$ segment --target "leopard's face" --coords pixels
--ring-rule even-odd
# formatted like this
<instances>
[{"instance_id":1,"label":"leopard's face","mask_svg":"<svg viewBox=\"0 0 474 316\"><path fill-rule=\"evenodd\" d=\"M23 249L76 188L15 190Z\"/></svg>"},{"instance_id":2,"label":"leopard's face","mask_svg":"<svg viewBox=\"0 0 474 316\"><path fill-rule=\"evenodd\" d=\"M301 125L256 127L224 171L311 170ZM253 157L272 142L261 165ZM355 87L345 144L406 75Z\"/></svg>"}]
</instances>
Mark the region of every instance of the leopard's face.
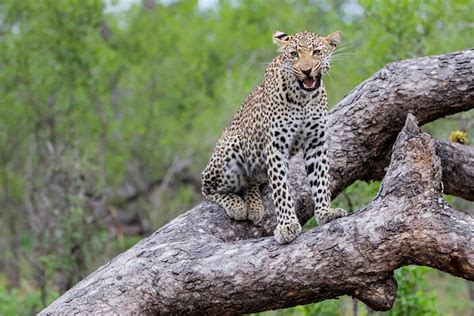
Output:
<instances>
[{"instance_id":1,"label":"leopard's face","mask_svg":"<svg viewBox=\"0 0 474 316\"><path fill-rule=\"evenodd\" d=\"M281 53L281 57L285 71L292 75L302 89L306 91L313 91L319 88L321 84L321 78L324 73L328 71L330 67L332 54L336 51L336 47L341 39L341 32L337 31L325 37L309 32L305 31L292 35L288 35L282 32L274 32L273 37L274 43L278 45Z\"/></svg>"}]
</instances>

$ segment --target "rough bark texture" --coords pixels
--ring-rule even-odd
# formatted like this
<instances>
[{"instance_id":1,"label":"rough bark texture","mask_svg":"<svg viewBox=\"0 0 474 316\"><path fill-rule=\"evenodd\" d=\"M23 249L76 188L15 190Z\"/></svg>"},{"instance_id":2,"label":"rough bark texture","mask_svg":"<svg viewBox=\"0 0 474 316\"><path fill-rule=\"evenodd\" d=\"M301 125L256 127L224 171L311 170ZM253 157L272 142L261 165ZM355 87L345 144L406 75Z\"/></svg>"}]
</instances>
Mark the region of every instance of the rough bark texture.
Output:
<instances>
[{"instance_id":1,"label":"rough bark texture","mask_svg":"<svg viewBox=\"0 0 474 316\"><path fill-rule=\"evenodd\" d=\"M333 192L337 194L343 189L358 179L370 180L374 178L374 167L382 171L388 165L391 146L401 128L408 112L414 114L421 125L447 115L474 108L474 49L441 55L408 60L387 65L355 89L334 108L329 118L329 154L332 165L330 170L334 188ZM474 200L474 189L462 196L470 200ZM448 186L445 193L456 193L448 190L452 187Z\"/></svg>"},{"instance_id":2,"label":"rough bark texture","mask_svg":"<svg viewBox=\"0 0 474 316\"><path fill-rule=\"evenodd\" d=\"M234 223L224 217L218 221L213 220L222 216L222 211L210 203L206 202L180 217L88 277L42 313L47 314L59 311L68 314L79 313L220 314L239 314L315 302L347 294L358 298L375 310L387 310L393 305L397 285L393 277L393 270L405 264L421 264L430 266L470 280L474 280L474 217L452 210L442 198L441 163L435 152L435 143L428 135L420 133L413 117L409 116L405 127L394 146L391 164L376 199L364 209L351 216L337 220L303 234L289 245L280 246L271 237L228 242ZM197 223L192 228L188 223Z\"/></svg>"},{"instance_id":3,"label":"rough bark texture","mask_svg":"<svg viewBox=\"0 0 474 316\"><path fill-rule=\"evenodd\" d=\"M473 182L471 165L466 166L460 161L473 162L472 148L434 141L427 134L420 134L412 117L393 148L392 162L376 199L363 210L303 234L289 245L279 246L270 236L275 225L272 204L267 188L263 188L268 212L260 226L230 220L222 209L210 202L202 203L173 221L90 275L44 310L42 314L108 313L129 314L234 314L279 308L324 300L346 294L359 298L374 309L385 310L392 306L396 286L392 270L410 263L428 265L470 280L474 280L474 218L451 209L442 198L441 177L445 185L445 191L474 200L474 191L468 188L461 192L453 184L458 183L460 174L468 182ZM357 179L381 178L388 163L391 146L402 126L408 112L413 112L422 123L474 107L474 50L389 64L364 83L341 102L330 115L330 149L333 196ZM300 219L303 223L311 216L313 207L300 158L296 156L291 167L292 190ZM441 176L441 164L447 171ZM443 157L441 162L435 152Z\"/></svg>"},{"instance_id":4,"label":"rough bark texture","mask_svg":"<svg viewBox=\"0 0 474 316\"><path fill-rule=\"evenodd\" d=\"M474 147L438 140L435 145L437 155L441 157L443 174L444 191L450 194L464 198L468 200L474 201Z\"/></svg>"}]
</instances>

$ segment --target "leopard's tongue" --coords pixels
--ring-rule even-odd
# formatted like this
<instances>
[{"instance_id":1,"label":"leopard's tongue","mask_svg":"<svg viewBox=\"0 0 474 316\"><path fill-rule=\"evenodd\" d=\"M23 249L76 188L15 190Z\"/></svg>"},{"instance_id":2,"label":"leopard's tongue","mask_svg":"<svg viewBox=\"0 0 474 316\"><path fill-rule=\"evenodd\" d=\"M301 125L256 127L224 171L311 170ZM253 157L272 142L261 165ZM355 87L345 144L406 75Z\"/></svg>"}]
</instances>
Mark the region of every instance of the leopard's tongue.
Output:
<instances>
[{"instance_id":1,"label":"leopard's tongue","mask_svg":"<svg viewBox=\"0 0 474 316\"><path fill-rule=\"evenodd\" d=\"M313 78L309 77L303 80L303 84L305 88L314 88L316 84L316 80Z\"/></svg>"}]
</instances>

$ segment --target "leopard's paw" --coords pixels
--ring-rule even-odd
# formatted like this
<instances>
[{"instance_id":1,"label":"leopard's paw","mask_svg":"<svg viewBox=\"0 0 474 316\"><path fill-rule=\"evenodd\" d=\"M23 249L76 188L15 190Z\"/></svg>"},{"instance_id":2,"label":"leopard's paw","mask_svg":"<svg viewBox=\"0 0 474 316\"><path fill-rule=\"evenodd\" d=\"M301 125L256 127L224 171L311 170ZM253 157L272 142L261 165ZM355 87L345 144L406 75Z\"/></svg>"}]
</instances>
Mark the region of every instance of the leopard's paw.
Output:
<instances>
[{"instance_id":1,"label":"leopard's paw","mask_svg":"<svg viewBox=\"0 0 474 316\"><path fill-rule=\"evenodd\" d=\"M292 241L301 233L302 229L302 228L299 222L296 218L294 218L288 222L284 222L283 224L277 226L274 232L274 236L276 240L279 244L284 244L288 243Z\"/></svg>"},{"instance_id":2,"label":"leopard's paw","mask_svg":"<svg viewBox=\"0 0 474 316\"><path fill-rule=\"evenodd\" d=\"M258 199L256 199L249 201L247 199L246 202L248 201L247 206L247 213L248 219L254 223L255 224L259 223L262 219L264 215L264 207L262 201L258 195Z\"/></svg>"},{"instance_id":3,"label":"leopard's paw","mask_svg":"<svg viewBox=\"0 0 474 316\"><path fill-rule=\"evenodd\" d=\"M344 217L348 215L347 211L341 208L334 208L336 209L331 209L326 212L324 212L320 214L316 214L315 216L317 221L319 225L322 225L327 223L337 218L339 218Z\"/></svg>"},{"instance_id":4,"label":"leopard's paw","mask_svg":"<svg viewBox=\"0 0 474 316\"><path fill-rule=\"evenodd\" d=\"M248 219L254 223L255 224L259 223L262 219L264 215L264 211L263 206L262 207L257 209L253 208L248 210Z\"/></svg>"},{"instance_id":5,"label":"leopard's paw","mask_svg":"<svg viewBox=\"0 0 474 316\"><path fill-rule=\"evenodd\" d=\"M264 215L264 208L262 200L260 195L259 186L254 186L249 188L244 194L244 200L247 205L247 215L249 220L255 224L261 221Z\"/></svg>"},{"instance_id":6,"label":"leopard's paw","mask_svg":"<svg viewBox=\"0 0 474 316\"><path fill-rule=\"evenodd\" d=\"M226 212L228 215L230 217L235 220L246 220L247 218L247 207L244 202L239 204L230 206L226 208Z\"/></svg>"}]
</instances>

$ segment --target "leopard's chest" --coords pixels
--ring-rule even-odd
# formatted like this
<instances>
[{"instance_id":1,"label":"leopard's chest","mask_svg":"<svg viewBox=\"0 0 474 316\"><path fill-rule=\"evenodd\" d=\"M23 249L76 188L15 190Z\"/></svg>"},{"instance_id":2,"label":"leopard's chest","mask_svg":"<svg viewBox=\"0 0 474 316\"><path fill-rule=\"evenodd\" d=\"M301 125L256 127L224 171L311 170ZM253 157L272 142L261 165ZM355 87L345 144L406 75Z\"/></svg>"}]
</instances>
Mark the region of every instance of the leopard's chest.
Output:
<instances>
[{"instance_id":1,"label":"leopard's chest","mask_svg":"<svg viewBox=\"0 0 474 316\"><path fill-rule=\"evenodd\" d=\"M314 118L313 111L310 110L316 106L309 102L302 106L295 106L291 109L290 114L285 122L282 122L282 130L288 132L286 133L290 139L290 144L289 148L291 152L292 151L300 149L309 133L311 133L311 127L313 124Z\"/></svg>"}]
</instances>

